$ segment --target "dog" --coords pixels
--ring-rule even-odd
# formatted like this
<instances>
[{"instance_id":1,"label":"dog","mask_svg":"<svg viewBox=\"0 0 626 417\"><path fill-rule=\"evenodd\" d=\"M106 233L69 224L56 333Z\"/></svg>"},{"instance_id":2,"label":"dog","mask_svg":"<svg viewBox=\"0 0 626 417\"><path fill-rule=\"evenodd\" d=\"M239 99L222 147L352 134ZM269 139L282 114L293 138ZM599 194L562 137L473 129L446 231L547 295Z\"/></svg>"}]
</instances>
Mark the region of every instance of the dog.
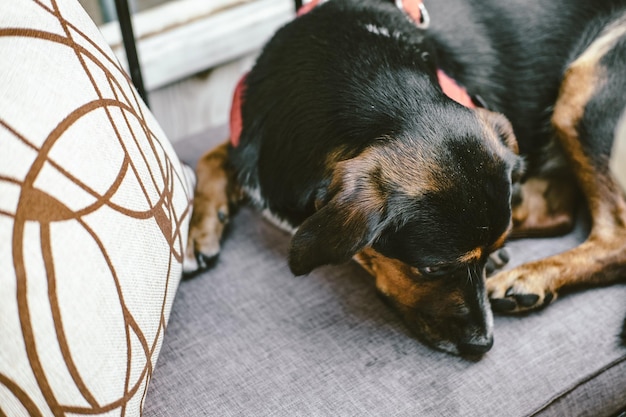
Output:
<instances>
[{"instance_id":1,"label":"dog","mask_svg":"<svg viewBox=\"0 0 626 417\"><path fill-rule=\"evenodd\" d=\"M240 108L240 127L235 123L229 141L205 154L197 164L198 179L185 268L189 274L210 265L219 253L221 236L236 207L247 200L281 226L293 232L287 261L294 275L304 275L321 265L343 263L353 258L375 277L376 288L420 339L435 348L464 356L481 356L493 346L493 310L511 314L542 308L555 300L560 291L572 287L611 284L626 276L626 201L607 165L615 128L626 108L626 1L541 0L434 0L423 6L419 0L329 0L287 24L267 43L250 73L243 79L233 108ZM559 235L573 228L576 204L581 195L588 205L592 223L588 240L570 251L486 277L485 266L491 259L501 264L504 259L499 250L510 237ZM464 106L445 95L439 82L441 74L449 76L480 105Z\"/></svg>"}]
</instances>

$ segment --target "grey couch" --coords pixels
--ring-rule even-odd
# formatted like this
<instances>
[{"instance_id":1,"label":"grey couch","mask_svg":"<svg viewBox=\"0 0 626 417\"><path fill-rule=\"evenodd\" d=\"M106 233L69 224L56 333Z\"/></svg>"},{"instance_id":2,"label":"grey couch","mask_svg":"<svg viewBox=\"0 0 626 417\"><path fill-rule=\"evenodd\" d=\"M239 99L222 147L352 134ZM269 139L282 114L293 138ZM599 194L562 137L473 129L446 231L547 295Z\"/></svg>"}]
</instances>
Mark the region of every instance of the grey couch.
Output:
<instances>
[{"instance_id":1,"label":"grey couch","mask_svg":"<svg viewBox=\"0 0 626 417\"><path fill-rule=\"evenodd\" d=\"M474 362L429 349L414 338L376 294L373 279L354 263L333 267L323 267L304 277L294 278L285 262L290 237L261 218L259 214L244 207L235 218L216 267L180 284L156 369L145 400L144 416L536 416L619 416L626 408L626 348L620 345L618 335L626 309L626 284L562 295L557 302L545 310L521 317L497 316L495 322L495 346L481 360ZM570 248L586 236L583 218L574 232L561 238L515 241L508 244L513 257L509 266ZM176 146L182 159L193 165L204 151L227 137L226 129L219 129L183 141Z\"/></svg>"}]
</instances>

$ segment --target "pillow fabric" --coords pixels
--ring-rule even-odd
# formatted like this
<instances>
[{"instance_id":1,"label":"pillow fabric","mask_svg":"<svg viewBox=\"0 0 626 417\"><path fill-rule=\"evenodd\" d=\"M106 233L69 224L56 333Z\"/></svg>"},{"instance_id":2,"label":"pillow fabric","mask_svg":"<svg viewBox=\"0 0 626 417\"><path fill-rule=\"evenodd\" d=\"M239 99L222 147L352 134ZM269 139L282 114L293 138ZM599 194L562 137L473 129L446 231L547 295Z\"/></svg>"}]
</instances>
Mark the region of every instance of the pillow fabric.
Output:
<instances>
[{"instance_id":1,"label":"pillow fabric","mask_svg":"<svg viewBox=\"0 0 626 417\"><path fill-rule=\"evenodd\" d=\"M19 416L56 415L139 416L149 380L155 366L174 295L180 279L193 193L192 175L180 161L92 21L75 0L16 0L0 2L0 201L0 415Z\"/></svg>"}]
</instances>

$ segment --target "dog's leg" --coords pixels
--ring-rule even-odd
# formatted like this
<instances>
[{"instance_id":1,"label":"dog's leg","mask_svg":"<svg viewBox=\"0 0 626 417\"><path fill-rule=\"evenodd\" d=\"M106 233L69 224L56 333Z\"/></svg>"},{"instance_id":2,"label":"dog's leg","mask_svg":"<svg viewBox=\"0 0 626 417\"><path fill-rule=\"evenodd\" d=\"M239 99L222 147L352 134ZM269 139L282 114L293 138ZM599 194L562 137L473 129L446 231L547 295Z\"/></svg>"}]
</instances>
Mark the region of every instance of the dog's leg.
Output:
<instances>
[{"instance_id":1,"label":"dog's leg","mask_svg":"<svg viewBox=\"0 0 626 417\"><path fill-rule=\"evenodd\" d=\"M228 142L226 142L204 154L198 162L196 170L197 176L197 183L195 192L193 212L190 227L187 249L183 267L185 275L189 276L212 265L219 255L221 239L232 213L242 199L242 195L234 174L228 162Z\"/></svg>"},{"instance_id":2,"label":"dog's leg","mask_svg":"<svg viewBox=\"0 0 626 417\"><path fill-rule=\"evenodd\" d=\"M538 308L554 300L560 290L567 287L602 285L610 284L626 276L626 202L623 194L608 168L608 160L615 127L625 106L622 88L616 88L614 79L605 77L609 70L601 60L617 42L611 42L612 31L608 31L572 64L567 71L553 115L553 124L560 143L570 163L579 186L587 202L592 220L592 227L588 239L578 247L558 255L523 265L510 271L501 272L488 280L488 290L494 309L506 312L516 312ZM622 76L617 85L623 87L624 80Z\"/></svg>"},{"instance_id":3,"label":"dog's leg","mask_svg":"<svg viewBox=\"0 0 626 417\"><path fill-rule=\"evenodd\" d=\"M574 224L579 192L574 178L561 170L559 172L541 173L531 176L523 183L515 186L512 201L512 213L513 229L510 238L545 237L562 235L572 230Z\"/></svg>"},{"instance_id":4,"label":"dog's leg","mask_svg":"<svg viewBox=\"0 0 626 417\"><path fill-rule=\"evenodd\" d=\"M546 237L561 235L571 231L575 223L576 208L580 193L561 150L553 141L541 153L530 165L530 175L523 183L516 183L513 188L512 203L512 218L513 228L509 238ZM489 277L505 266L509 260L509 254L507 248L502 248L490 254L486 264L486 272Z\"/></svg>"},{"instance_id":5,"label":"dog's leg","mask_svg":"<svg viewBox=\"0 0 626 417\"><path fill-rule=\"evenodd\" d=\"M513 229L509 237L513 239L535 237L548 237L562 235L570 231L575 224L576 204L578 200L578 190L574 183L575 179L559 176L532 176L522 184L518 184L514 192L512 213ZM486 264L486 272L489 277L503 268L508 263L510 256L506 246L490 254Z\"/></svg>"}]
</instances>

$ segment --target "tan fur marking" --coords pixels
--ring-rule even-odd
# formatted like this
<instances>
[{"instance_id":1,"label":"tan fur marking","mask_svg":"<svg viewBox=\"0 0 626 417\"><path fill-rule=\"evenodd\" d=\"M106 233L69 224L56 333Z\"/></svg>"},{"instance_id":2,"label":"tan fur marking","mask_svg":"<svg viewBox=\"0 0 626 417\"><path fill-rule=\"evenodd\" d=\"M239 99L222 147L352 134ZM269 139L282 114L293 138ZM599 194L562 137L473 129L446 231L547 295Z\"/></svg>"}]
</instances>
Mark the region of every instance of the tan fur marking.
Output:
<instances>
[{"instance_id":1,"label":"tan fur marking","mask_svg":"<svg viewBox=\"0 0 626 417\"><path fill-rule=\"evenodd\" d=\"M513 131L513 127L506 117L498 113L479 108L475 111L478 117L484 125L485 138L493 145L493 149L497 152L500 157L504 155L504 145L505 145L516 154L519 154L519 149L517 141ZM505 140L504 144L501 141L500 136Z\"/></svg>"},{"instance_id":2,"label":"tan fur marking","mask_svg":"<svg viewBox=\"0 0 626 417\"><path fill-rule=\"evenodd\" d=\"M458 258L459 262L466 263L467 263L481 259L483 255L484 249L480 247L478 247Z\"/></svg>"},{"instance_id":3,"label":"tan fur marking","mask_svg":"<svg viewBox=\"0 0 626 417\"><path fill-rule=\"evenodd\" d=\"M522 186L522 202L518 205L514 206L512 215L514 226L513 237L520 237L557 236L568 232L574 226L574 209L576 193L575 185L570 178L548 178L530 177Z\"/></svg>"},{"instance_id":4,"label":"tan fur marking","mask_svg":"<svg viewBox=\"0 0 626 417\"><path fill-rule=\"evenodd\" d=\"M372 248L368 247L353 257L366 270L375 277L376 286L381 293L390 298L399 306L413 308L420 306L430 307L434 304L443 310L447 307L462 305L464 301L462 295L457 292L452 291L444 284L444 280L425 280L416 268L411 267L398 260L386 257ZM451 310L446 313L451 314Z\"/></svg>"},{"instance_id":5,"label":"tan fur marking","mask_svg":"<svg viewBox=\"0 0 626 417\"><path fill-rule=\"evenodd\" d=\"M605 177L596 171L586 155L580 143L578 126L584 115L585 107L602 83L604 76L599 62L619 38L626 33L626 28L614 25L605 31L567 70L553 117L553 124L561 144L573 166L573 170L589 205L593 223L589 239L583 244L557 258L552 262L560 262L570 268L577 264L576 273L567 274L561 273L562 278L557 279L557 286L593 281L593 277L607 265L607 258L618 259L611 253L616 250L623 252L626 227L626 208L622 194L616 188L613 179ZM581 263L580 259L586 259L585 264ZM588 262L594 258L597 262Z\"/></svg>"},{"instance_id":6,"label":"tan fur marking","mask_svg":"<svg viewBox=\"0 0 626 417\"><path fill-rule=\"evenodd\" d=\"M349 159L347 150L345 146L338 146L327 153L325 161L326 172L331 176L336 167L337 163Z\"/></svg>"},{"instance_id":7,"label":"tan fur marking","mask_svg":"<svg viewBox=\"0 0 626 417\"><path fill-rule=\"evenodd\" d=\"M595 189L597 182L596 173L584 154L580 144L577 128L584 114L586 105L601 85L604 77L603 71L599 63L604 56L626 32L626 15L605 30L589 47L580 57L573 62L567 70L562 84L559 98L555 107L552 121L562 145L574 165L574 169L585 194L589 198L592 212L600 209L601 203L594 197L597 193Z\"/></svg>"},{"instance_id":8,"label":"tan fur marking","mask_svg":"<svg viewBox=\"0 0 626 417\"><path fill-rule=\"evenodd\" d=\"M419 196L429 192L439 192L444 185L438 179L442 175L437 175L441 169L435 162L431 155L424 155L423 150L415 146L411 146L402 142L398 142L385 146L375 148L375 152L380 166L383 179L397 185L403 192L410 196Z\"/></svg>"},{"instance_id":9,"label":"tan fur marking","mask_svg":"<svg viewBox=\"0 0 626 417\"><path fill-rule=\"evenodd\" d=\"M435 174L440 168L433 164L432 159L421 155L419 148L407 146L399 142L391 142L387 144L370 147L354 158L337 162L332 181L331 188L336 187L342 184L344 191L369 189L365 194L367 204L372 204L378 207L382 207L387 197L379 192L385 189L385 184L393 184L410 196L417 196L440 189L440 185L435 179Z\"/></svg>"},{"instance_id":10,"label":"tan fur marking","mask_svg":"<svg viewBox=\"0 0 626 417\"><path fill-rule=\"evenodd\" d=\"M385 257L371 248L367 248L356 255L354 259L366 269L370 274L374 276L378 290L398 303L404 306L415 306L423 296L426 288L416 283L410 276L415 275L407 265L397 260Z\"/></svg>"},{"instance_id":11,"label":"tan fur marking","mask_svg":"<svg viewBox=\"0 0 626 417\"><path fill-rule=\"evenodd\" d=\"M596 90L601 79L596 70L595 63L589 58L575 61L566 72L564 80L562 84L560 96L554 111L552 121L565 152L575 166L574 170L581 181L583 188L594 183L595 174L580 145L577 127L584 114L586 105ZM588 196L591 190L584 190Z\"/></svg>"},{"instance_id":12,"label":"tan fur marking","mask_svg":"<svg viewBox=\"0 0 626 417\"><path fill-rule=\"evenodd\" d=\"M614 28L601 37L579 58L568 69L561 89L561 93L554 112L553 122L559 139L574 168L575 173L584 194L587 199L594 223L591 237L611 237L614 233L616 222L623 227L625 220L625 212L624 201L611 178L601 178L588 159L581 146L577 128L584 114L586 105L600 86L603 78L602 70L598 64L602 57L616 41L615 35L618 31L623 35L626 31L623 27L618 30Z\"/></svg>"},{"instance_id":13,"label":"tan fur marking","mask_svg":"<svg viewBox=\"0 0 626 417\"><path fill-rule=\"evenodd\" d=\"M204 154L198 162L196 169L197 181L195 192L193 213L190 225L189 237L186 254L186 261L191 266L196 262L194 252L199 252L208 257L218 255L220 248L220 241L229 217L230 207L242 200L242 192L236 185L234 174L228 167L228 141Z\"/></svg>"},{"instance_id":14,"label":"tan fur marking","mask_svg":"<svg viewBox=\"0 0 626 417\"><path fill-rule=\"evenodd\" d=\"M549 293L555 297L561 288L573 286L608 284L623 278L626 260L626 202L614 179L596 170L581 145L578 127L584 115L587 104L601 86L604 76L600 61L620 37L626 35L626 16L605 30L579 58L567 69L553 115L552 122L559 140L588 204L592 219L592 229L587 240L574 249L500 273L488 280L487 285L490 297L496 299L520 295L533 294L540 297L533 306L517 306L515 311L523 311L541 306ZM544 194L545 184L535 184L535 194Z\"/></svg>"},{"instance_id":15,"label":"tan fur marking","mask_svg":"<svg viewBox=\"0 0 626 417\"><path fill-rule=\"evenodd\" d=\"M489 249L491 249L488 251L492 252L503 247L510 236L512 228L513 228L513 224L511 223L507 229L494 243Z\"/></svg>"},{"instance_id":16,"label":"tan fur marking","mask_svg":"<svg viewBox=\"0 0 626 417\"><path fill-rule=\"evenodd\" d=\"M612 265L618 268L623 268L625 259L623 247L624 238L608 242L590 240L571 250L564 253L522 265L510 271L502 272L487 280L487 289L491 298L506 298L505 294L511 287L514 294L534 294L539 295L540 299L537 305L527 309L540 306L547 293L552 293L555 297L560 289L575 285L592 285L607 284L620 278L614 274L604 275L598 275L599 271Z\"/></svg>"},{"instance_id":17,"label":"tan fur marking","mask_svg":"<svg viewBox=\"0 0 626 417\"><path fill-rule=\"evenodd\" d=\"M366 155L360 155L356 157L345 161L337 162L330 186L331 193L338 193L335 197L337 204L341 204L345 201L350 201L350 206L353 206L353 215L346 217L346 221L350 220L352 216L361 215L364 213L372 213L383 210L385 206L386 198L380 186L370 179L369 173L373 171L377 163Z\"/></svg>"},{"instance_id":18,"label":"tan fur marking","mask_svg":"<svg viewBox=\"0 0 626 417\"><path fill-rule=\"evenodd\" d=\"M450 338L450 330L459 326L459 317L465 317L469 312L463 293L457 288L451 288L448 281L444 279L426 279L415 269L399 261L385 257L370 247L355 255L354 259L364 267L370 274L374 276L377 289L386 297L400 314L409 327L438 347L451 351L459 352Z\"/></svg>"}]
</instances>

